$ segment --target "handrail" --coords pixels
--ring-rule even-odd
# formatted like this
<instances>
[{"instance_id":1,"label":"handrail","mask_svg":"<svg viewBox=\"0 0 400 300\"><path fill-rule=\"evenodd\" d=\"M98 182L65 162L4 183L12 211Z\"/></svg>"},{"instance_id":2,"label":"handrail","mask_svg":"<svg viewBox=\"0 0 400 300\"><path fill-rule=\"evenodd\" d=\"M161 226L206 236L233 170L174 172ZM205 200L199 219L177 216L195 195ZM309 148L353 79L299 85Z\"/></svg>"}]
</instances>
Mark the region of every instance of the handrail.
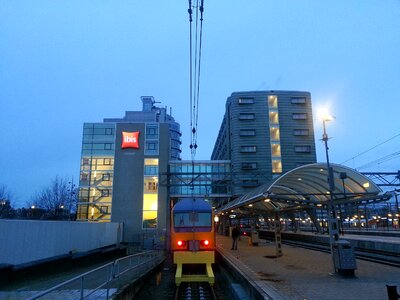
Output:
<instances>
[{"instance_id":1,"label":"handrail","mask_svg":"<svg viewBox=\"0 0 400 300\"><path fill-rule=\"evenodd\" d=\"M79 280L102 269L104 269L109 266L114 266L114 262L111 262L79 275L61 283L53 287L43 291L27 299L28 300L34 300L39 298L60 288L64 286ZM83 286L81 290L81 296L82 294Z\"/></svg>"},{"instance_id":2,"label":"handrail","mask_svg":"<svg viewBox=\"0 0 400 300\"><path fill-rule=\"evenodd\" d=\"M108 284L113 280L130 271L134 269L142 267L150 262L154 262L155 258L160 257L160 251L147 251L138 253L117 259L114 261L106 264L72 278L46 290L42 291L31 297L26 300L35 300L59 289L69 284L81 281L80 292L80 300L84 299ZM106 279L98 286L94 288L88 293L84 295L84 278L96 272L103 270L109 268L111 268L109 272ZM129 268L120 272L119 270L121 263L127 260L131 261L132 258L137 257L142 257L150 259L143 261L139 262L132 266L130 263ZM107 287L107 294L106 299L110 298L109 297L109 287Z\"/></svg>"},{"instance_id":3,"label":"handrail","mask_svg":"<svg viewBox=\"0 0 400 300\"><path fill-rule=\"evenodd\" d=\"M140 263L121 272L119 272L119 267L120 263L126 260L129 260L135 257L140 255L138 254L135 254L120 258L115 261L113 277L116 278L120 276L134 268L138 268L146 264L151 261L155 258L159 256L159 251L154 250L152 251L147 251L140 253L140 254L144 255L150 255L150 257L149 261L145 261Z\"/></svg>"}]
</instances>

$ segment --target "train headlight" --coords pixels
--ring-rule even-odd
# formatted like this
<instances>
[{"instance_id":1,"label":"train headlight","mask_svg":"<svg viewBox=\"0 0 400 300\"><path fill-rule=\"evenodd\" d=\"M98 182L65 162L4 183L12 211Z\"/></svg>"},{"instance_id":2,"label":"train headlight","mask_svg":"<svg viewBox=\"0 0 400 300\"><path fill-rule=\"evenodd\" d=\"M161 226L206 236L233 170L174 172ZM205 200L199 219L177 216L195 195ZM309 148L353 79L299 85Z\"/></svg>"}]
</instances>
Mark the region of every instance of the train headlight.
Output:
<instances>
[{"instance_id":1,"label":"train headlight","mask_svg":"<svg viewBox=\"0 0 400 300\"><path fill-rule=\"evenodd\" d=\"M201 242L201 246L206 247L208 247L210 245L210 241L208 240L202 240Z\"/></svg>"},{"instance_id":2,"label":"train headlight","mask_svg":"<svg viewBox=\"0 0 400 300\"><path fill-rule=\"evenodd\" d=\"M177 243L178 247L182 248L186 246L186 242L181 240L178 240Z\"/></svg>"}]
</instances>

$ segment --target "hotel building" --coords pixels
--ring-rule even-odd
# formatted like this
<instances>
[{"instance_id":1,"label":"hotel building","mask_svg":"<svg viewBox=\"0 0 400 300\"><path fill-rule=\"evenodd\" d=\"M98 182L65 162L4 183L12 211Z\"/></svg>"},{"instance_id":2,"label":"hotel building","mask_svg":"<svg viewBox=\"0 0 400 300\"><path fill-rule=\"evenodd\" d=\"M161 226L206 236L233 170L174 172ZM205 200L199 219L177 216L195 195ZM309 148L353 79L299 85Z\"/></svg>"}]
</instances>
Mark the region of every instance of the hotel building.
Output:
<instances>
[{"instance_id":1,"label":"hotel building","mask_svg":"<svg viewBox=\"0 0 400 300\"><path fill-rule=\"evenodd\" d=\"M134 240L134 237L150 230L161 232L167 230L169 213L169 200L167 196L167 186L159 186L159 175L167 172L169 160L181 160L181 139L180 126L165 108L155 106L155 101L153 97L141 97L143 106L142 111L127 111L123 118L104 119L102 123L84 123L83 130L82 153L81 158L79 200L77 214L77 219L81 221L108 222L124 222L124 241L130 242Z\"/></svg>"}]
</instances>

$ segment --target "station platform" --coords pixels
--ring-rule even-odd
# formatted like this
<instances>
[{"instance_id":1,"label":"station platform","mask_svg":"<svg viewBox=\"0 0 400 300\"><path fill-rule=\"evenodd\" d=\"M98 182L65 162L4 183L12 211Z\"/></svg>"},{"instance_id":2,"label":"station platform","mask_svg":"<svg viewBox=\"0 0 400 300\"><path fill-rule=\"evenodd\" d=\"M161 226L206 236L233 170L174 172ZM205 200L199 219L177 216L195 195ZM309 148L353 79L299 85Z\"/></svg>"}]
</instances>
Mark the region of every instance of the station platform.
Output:
<instances>
[{"instance_id":1,"label":"station platform","mask_svg":"<svg viewBox=\"0 0 400 300\"><path fill-rule=\"evenodd\" d=\"M343 277L332 274L333 270L332 258L330 254L286 245L282 245L283 257L275 258L275 243L260 239L258 246L249 245L248 238L242 236L238 243L238 250L231 250L232 239L226 236L217 235L217 249L228 261L239 269L249 280L256 289L262 292L265 299L299 299L303 300L322 299L388 299L386 285L396 285L400 291L400 269L398 268L357 259L357 269L354 277Z\"/></svg>"}]
</instances>

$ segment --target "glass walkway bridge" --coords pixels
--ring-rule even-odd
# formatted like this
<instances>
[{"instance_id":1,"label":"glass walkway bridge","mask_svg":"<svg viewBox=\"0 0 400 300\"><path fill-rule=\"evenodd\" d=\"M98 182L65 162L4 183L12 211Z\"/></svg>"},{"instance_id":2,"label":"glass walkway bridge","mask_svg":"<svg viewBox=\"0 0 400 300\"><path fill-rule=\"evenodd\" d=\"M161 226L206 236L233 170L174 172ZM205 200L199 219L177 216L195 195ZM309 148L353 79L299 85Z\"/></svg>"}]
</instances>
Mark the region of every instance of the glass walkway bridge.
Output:
<instances>
[{"instance_id":1,"label":"glass walkway bridge","mask_svg":"<svg viewBox=\"0 0 400 300\"><path fill-rule=\"evenodd\" d=\"M169 163L168 172L162 176L164 182L160 182L169 188L169 197L172 199L187 197L196 197L208 199L222 203L227 202L231 196L231 189L232 175L230 169L231 160L220 160L216 161L208 160L206 161L170 161Z\"/></svg>"}]
</instances>

